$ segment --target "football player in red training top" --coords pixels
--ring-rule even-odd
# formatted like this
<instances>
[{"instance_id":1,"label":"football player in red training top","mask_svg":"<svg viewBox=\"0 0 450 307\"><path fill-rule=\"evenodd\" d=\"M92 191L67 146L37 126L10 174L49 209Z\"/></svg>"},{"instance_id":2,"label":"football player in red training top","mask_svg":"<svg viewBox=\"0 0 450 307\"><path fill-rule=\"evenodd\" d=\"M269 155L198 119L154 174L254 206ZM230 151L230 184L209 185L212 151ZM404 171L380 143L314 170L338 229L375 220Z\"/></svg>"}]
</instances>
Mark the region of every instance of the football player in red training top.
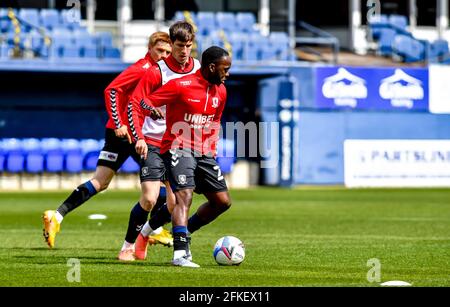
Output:
<instances>
[{"instance_id":1,"label":"football player in red training top","mask_svg":"<svg viewBox=\"0 0 450 307\"><path fill-rule=\"evenodd\" d=\"M190 56L193 43L195 38L193 26L189 22L181 21L173 24L169 29L169 33L172 49L171 55L165 59L158 62L157 66L148 71L138 84L132 96L128 111L131 131L136 144L136 151L143 157L140 162L141 170L140 176L142 193L138 203L131 209L127 232L118 259L124 261L142 260L146 258L147 247L149 240L149 236L158 237L160 228L154 228L150 230L150 226L146 224L149 211L161 213L157 216L168 222L170 218L169 208L174 206L175 198L165 177L165 167L160 152L161 141L166 129L166 119L156 119L143 115L139 106L139 101L164 84L171 80L195 73L200 67L200 62ZM160 190L160 182L165 182L167 189L167 205L163 205L157 210L151 210L156 203ZM135 241L141 232L141 240Z\"/></svg>"},{"instance_id":2,"label":"football player in red training top","mask_svg":"<svg viewBox=\"0 0 450 307\"><path fill-rule=\"evenodd\" d=\"M95 173L93 178L77 187L63 203L59 207L57 210L48 210L43 213L44 235L45 240L50 248L54 247L56 234L59 232L61 223L65 215L73 210L101 191L106 189L117 171L130 155L138 162L140 158L136 152L129 133L128 128L127 106L131 95L142 76L150 69L155 66L157 61L167 57L171 51L169 35L164 32L155 32L150 36L147 55L130 66L111 82L104 92L106 109L109 115L109 119L106 125L105 140L105 144L99 156Z\"/></svg>"},{"instance_id":3,"label":"football player in red training top","mask_svg":"<svg viewBox=\"0 0 450 307\"><path fill-rule=\"evenodd\" d=\"M192 261L189 245L189 234L214 220L231 206L231 201L226 183L219 166L215 159L220 129L220 122L227 95L224 83L228 76L231 65L231 58L226 50L219 47L213 46L205 50L202 55L201 69L194 74L173 80L141 101L141 105L146 115L150 114L162 116L157 108L165 105L167 128L161 144L161 151L168 174L168 178L176 197L176 203L172 212L172 232L174 240L174 251L172 264L176 266L189 267L200 267ZM198 208L197 212L188 220L189 209L191 205L194 190L205 195L208 201ZM160 213L156 212L155 217Z\"/></svg>"}]
</instances>

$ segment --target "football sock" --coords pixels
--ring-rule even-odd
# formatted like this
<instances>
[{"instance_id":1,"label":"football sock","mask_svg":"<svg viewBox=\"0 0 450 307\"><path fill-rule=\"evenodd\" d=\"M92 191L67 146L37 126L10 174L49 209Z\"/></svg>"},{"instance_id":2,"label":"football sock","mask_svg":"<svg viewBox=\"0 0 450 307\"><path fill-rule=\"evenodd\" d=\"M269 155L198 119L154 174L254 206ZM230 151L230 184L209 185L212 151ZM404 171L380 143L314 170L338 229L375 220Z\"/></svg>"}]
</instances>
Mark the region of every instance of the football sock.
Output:
<instances>
[{"instance_id":1,"label":"football sock","mask_svg":"<svg viewBox=\"0 0 450 307\"><path fill-rule=\"evenodd\" d=\"M123 245L121 250L123 251L124 250L129 249L133 247L133 243L131 243L124 241Z\"/></svg>"},{"instance_id":2,"label":"football sock","mask_svg":"<svg viewBox=\"0 0 450 307\"><path fill-rule=\"evenodd\" d=\"M150 218L149 223L149 225L153 231L160 227L170 222L171 220L171 214L170 214L168 209L167 204L162 205L159 210Z\"/></svg>"},{"instance_id":3,"label":"football sock","mask_svg":"<svg viewBox=\"0 0 450 307\"><path fill-rule=\"evenodd\" d=\"M196 231L202 227L208 224L210 222L206 222L201 219L196 212L189 218L188 222L188 226L187 227L188 231L190 234Z\"/></svg>"},{"instance_id":4,"label":"football sock","mask_svg":"<svg viewBox=\"0 0 450 307\"><path fill-rule=\"evenodd\" d=\"M125 240L126 241L130 243L135 243L137 237L148 217L149 212L143 209L139 203L139 201L133 208L131 211L129 221L128 227L126 235Z\"/></svg>"},{"instance_id":5,"label":"football sock","mask_svg":"<svg viewBox=\"0 0 450 307\"><path fill-rule=\"evenodd\" d=\"M160 190L158 198L156 203L152 209L150 214L150 218L152 218L157 212L166 202L166 187L161 187Z\"/></svg>"},{"instance_id":6,"label":"football sock","mask_svg":"<svg viewBox=\"0 0 450 307\"><path fill-rule=\"evenodd\" d=\"M57 211L55 213L55 217L58 223L61 223L64 217Z\"/></svg>"},{"instance_id":7,"label":"football sock","mask_svg":"<svg viewBox=\"0 0 450 307\"><path fill-rule=\"evenodd\" d=\"M62 217L76 208L88 200L97 193L96 189L94 187L91 182L92 181L87 181L76 188L57 210Z\"/></svg>"},{"instance_id":8,"label":"football sock","mask_svg":"<svg viewBox=\"0 0 450 307\"><path fill-rule=\"evenodd\" d=\"M188 250L188 241L186 236L187 228L184 226L174 226L172 229L173 236L174 240L174 254L173 259L177 259L182 257L186 255L186 250Z\"/></svg>"}]
</instances>

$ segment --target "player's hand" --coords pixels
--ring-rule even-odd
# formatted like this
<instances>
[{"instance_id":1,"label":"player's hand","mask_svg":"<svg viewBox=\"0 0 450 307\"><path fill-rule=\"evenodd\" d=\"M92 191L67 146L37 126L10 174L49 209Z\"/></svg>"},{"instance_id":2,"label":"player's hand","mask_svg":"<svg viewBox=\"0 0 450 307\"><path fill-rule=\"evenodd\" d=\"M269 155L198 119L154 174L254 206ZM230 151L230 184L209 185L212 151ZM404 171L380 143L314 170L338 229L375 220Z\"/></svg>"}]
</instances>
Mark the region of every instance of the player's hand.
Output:
<instances>
[{"instance_id":1,"label":"player's hand","mask_svg":"<svg viewBox=\"0 0 450 307\"><path fill-rule=\"evenodd\" d=\"M160 110L155 108L154 110L153 108L150 114L150 116L153 120L164 119L164 115Z\"/></svg>"},{"instance_id":2,"label":"player's hand","mask_svg":"<svg viewBox=\"0 0 450 307\"><path fill-rule=\"evenodd\" d=\"M140 139L141 140L138 140L135 147L136 151L139 155L143 157L144 161L147 157L148 149L148 147L144 140Z\"/></svg>"},{"instance_id":3,"label":"player's hand","mask_svg":"<svg viewBox=\"0 0 450 307\"><path fill-rule=\"evenodd\" d=\"M129 136L128 128L125 124L118 129L115 129L115 135L120 138L127 138L128 141L131 145L132 141L130 134Z\"/></svg>"}]
</instances>

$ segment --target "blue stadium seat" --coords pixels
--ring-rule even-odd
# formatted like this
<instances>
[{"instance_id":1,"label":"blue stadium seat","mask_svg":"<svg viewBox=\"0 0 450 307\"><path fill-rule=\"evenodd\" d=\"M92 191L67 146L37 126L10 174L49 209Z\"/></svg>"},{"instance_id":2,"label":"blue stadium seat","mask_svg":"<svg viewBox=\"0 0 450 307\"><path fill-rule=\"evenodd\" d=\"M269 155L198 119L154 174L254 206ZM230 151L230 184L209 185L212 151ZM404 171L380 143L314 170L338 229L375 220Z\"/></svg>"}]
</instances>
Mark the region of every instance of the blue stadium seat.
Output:
<instances>
[{"instance_id":1,"label":"blue stadium seat","mask_svg":"<svg viewBox=\"0 0 450 307\"><path fill-rule=\"evenodd\" d=\"M41 26L42 26L50 30L51 30L60 26L60 16L59 12L55 9L42 9L40 12L40 20Z\"/></svg>"},{"instance_id":2,"label":"blue stadium seat","mask_svg":"<svg viewBox=\"0 0 450 307\"><path fill-rule=\"evenodd\" d=\"M79 48L77 46L73 45L67 45L63 47L62 48L61 57L64 58L70 58L72 59L81 57L81 53Z\"/></svg>"},{"instance_id":3,"label":"blue stadium seat","mask_svg":"<svg viewBox=\"0 0 450 307\"><path fill-rule=\"evenodd\" d=\"M11 22L9 18L8 17L8 9L6 8L0 8L0 32L7 32L11 24Z\"/></svg>"},{"instance_id":4,"label":"blue stadium seat","mask_svg":"<svg viewBox=\"0 0 450 307\"><path fill-rule=\"evenodd\" d=\"M243 12L238 12L236 15L236 21L239 31L251 33L255 31L254 28L255 23L256 25L256 19L253 13Z\"/></svg>"},{"instance_id":5,"label":"blue stadium seat","mask_svg":"<svg viewBox=\"0 0 450 307\"><path fill-rule=\"evenodd\" d=\"M80 27L81 16L81 12L79 10L73 9L69 9L71 10L61 10L60 15L60 24L64 27L72 30Z\"/></svg>"},{"instance_id":6,"label":"blue stadium seat","mask_svg":"<svg viewBox=\"0 0 450 307\"><path fill-rule=\"evenodd\" d=\"M101 149L97 140L95 139L84 139L80 140L80 146L83 153L84 154L91 152L99 151Z\"/></svg>"},{"instance_id":7,"label":"blue stadium seat","mask_svg":"<svg viewBox=\"0 0 450 307\"><path fill-rule=\"evenodd\" d=\"M139 164L136 163L132 157L129 157L124 163L120 169L121 172L126 173L134 173L139 172L140 169Z\"/></svg>"},{"instance_id":8,"label":"blue stadium seat","mask_svg":"<svg viewBox=\"0 0 450 307\"><path fill-rule=\"evenodd\" d=\"M394 14L389 16L389 23L393 29L394 28L396 30L405 31L407 27L408 23L408 20L406 16L398 15L397 15Z\"/></svg>"},{"instance_id":9,"label":"blue stadium seat","mask_svg":"<svg viewBox=\"0 0 450 307\"><path fill-rule=\"evenodd\" d=\"M83 163L84 165L84 170L87 171L95 171L97 166L97 163L100 152L100 150L94 150L96 151L91 151L86 154L85 154Z\"/></svg>"},{"instance_id":10,"label":"blue stadium seat","mask_svg":"<svg viewBox=\"0 0 450 307\"><path fill-rule=\"evenodd\" d=\"M56 138L42 138L41 141L41 149L45 156L45 170L49 172L62 172L64 169L64 156L65 156L60 140Z\"/></svg>"},{"instance_id":11,"label":"blue stadium seat","mask_svg":"<svg viewBox=\"0 0 450 307\"><path fill-rule=\"evenodd\" d=\"M97 38L98 43L100 47L100 48L104 48L113 47L113 38L111 33L109 32L99 32L95 35Z\"/></svg>"},{"instance_id":12,"label":"blue stadium seat","mask_svg":"<svg viewBox=\"0 0 450 307\"><path fill-rule=\"evenodd\" d=\"M262 60L273 61L278 59L277 54L277 48L275 45L269 44L263 45L265 46L260 47L260 55L259 60Z\"/></svg>"},{"instance_id":13,"label":"blue stadium seat","mask_svg":"<svg viewBox=\"0 0 450 307\"><path fill-rule=\"evenodd\" d=\"M104 55L103 53L104 58L116 59L120 59L121 57L121 53L119 49L118 48L110 47L104 49Z\"/></svg>"},{"instance_id":14,"label":"blue stadium seat","mask_svg":"<svg viewBox=\"0 0 450 307\"><path fill-rule=\"evenodd\" d=\"M39 139L33 138L26 138L21 141L21 149L25 157L24 166L25 166L24 170L29 173L41 173L44 169L44 155L41 149L41 143Z\"/></svg>"},{"instance_id":15,"label":"blue stadium seat","mask_svg":"<svg viewBox=\"0 0 450 307\"><path fill-rule=\"evenodd\" d=\"M4 43L0 43L0 57L1 59L5 59L9 58L9 47L8 45Z\"/></svg>"},{"instance_id":16,"label":"blue stadium seat","mask_svg":"<svg viewBox=\"0 0 450 307\"><path fill-rule=\"evenodd\" d=\"M377 15L369 19L369 25L371 32L372 38L376 41L380 39L381 34L381 30L389 27L389 19L387 15Z\"/></svg>"},{"instance_id":17,"label":"blue stadium seat","mask_svg":"<svg viewBox=\"0 0 450 307\"><path fill-rule=\"evenodd\" d=\"M42 138L40 142L40 146L42 151L45 153L46 153L52 150L61 150L61 141L57 138Z\"/></svg>"},{"instance_id":18,"label":"blue stadium seat","mask_svg":"<svg viewBox=\"0 0 450 307\"><path fill-rule=\"evenodd\" d=\"M197 15L197 25L198 33L201 35L208 35L214 31L216 30L216 25L215 16L213 12L198 12Z\"/></svg>"},{"instance_id":19,"label":"blue stadium seat","mask_svg":"<svg viewBox=\"0 0 450 307\"><path fill-rule=\"evenodd\" d=\"M64 170L69 173L80 173L83 169L83 158L84 158L79 140L75 139L61 139L61 147L65 155Z\"/></svg>"},{"instance_id":20,"label":"blue stadium seat","mask_svg":"<svg viewBox=\"0 0 450 307\"><path fill-rule=\"evenodd\" d=\"M233 140L224 139L220 139L218 143L218 147L217 150L218 154L216 159L220 167L221 171L225 174L231 173L233 165L234 165L236 159L235 156L235 144Z\"/></svg>"},{"instance_id":21,"label":"blue stadium seat","mask_svg":"<svg viewBox=\"0 0 450 307\"><path fill-rule=\"evenodd\" d=\"M1 148L0 150L0 173L4 171L5 167L6 154Z\"/></svg>"},{"instance_id":22,"label":"blue stadium seat","mask_svg":"<svg viewBox=\"0 0 450 307\"><path fill-rule=\"evenodd\" d=\"M196 26L197 24L197 16L195 12L187 11L189 12L181 11L176 11L173 20L176 21L182 21L187 20L186 15L193 21Z\"/></svg>"},{"instance_id":23,"label":"blue stadium seat","mask_svg":"<svg viewBox=\"0 0 450 307\"><path fill-rule=\"evenodd\" d=\"M441 62L444 57L449 55L449 48L448 41L444 40L440 39L442 40L437 40L433 42L430 46L430 52L429 57L431 62Z\"/></svg>"},{"instance_id":24,"label":"blue stadium seat","mask_svg":"<svg viewBox=\"0 0 450 307\"><path fill-rule=\"evenodd\" d=\"M9 151L6 156L5 169L5 171L12 173L19 173L24 171L24 167L25 157L24 153L20 150L12 150L14 151Z\"/></svg>"},{"instance_id":25,"label":"blue stadium seat","mask_svg":"<svg viewBox=\"0 0 450 307\"><path fill-rule=\"evenodd\" d=\"M228 12L217 12L216 15L216 22L217 28L221 29L229 33L233 33L233 32L237 31L238 28L236 22L235 14Z\"/></svg>"},{"instance_id":26,"label":"blue stadium seat","mask_svg":"<svg viewBox=\"0 0 450 307\"><path fill-rule=\"evenodd\" d=\"M40 25L40 20L39 11L36 9L28 8L24 8L19 11L18 16L21 20L29 24L25 27L27 32L33 27L39 27Z\"/></svg>"},{"instance_id":27,"label":"blue stadium seat","mask_svg":"<svg viewBox=\"0 0 450 307\"><path fill-rule=\"evenodd\" d=\"M405 35L396 35L392 46L394 53L400 55L403 59L403 61L408 63L411 62L416 62L425 60L425 45L421 42L409 36Z\"/></svg>"},{"instance_id":28,"label":"blue stadium seat","mask_svg":"<svg viewBox=\"0 0 450 307\"><path fill-rule=\"evenodd\" d=\"M383 29L380 31L379 50L380 54L386 56L390 56L392 53L392 45L394 41L394 39L396 35L396 31L392 29Z\"/></svg>"}]
</instances>

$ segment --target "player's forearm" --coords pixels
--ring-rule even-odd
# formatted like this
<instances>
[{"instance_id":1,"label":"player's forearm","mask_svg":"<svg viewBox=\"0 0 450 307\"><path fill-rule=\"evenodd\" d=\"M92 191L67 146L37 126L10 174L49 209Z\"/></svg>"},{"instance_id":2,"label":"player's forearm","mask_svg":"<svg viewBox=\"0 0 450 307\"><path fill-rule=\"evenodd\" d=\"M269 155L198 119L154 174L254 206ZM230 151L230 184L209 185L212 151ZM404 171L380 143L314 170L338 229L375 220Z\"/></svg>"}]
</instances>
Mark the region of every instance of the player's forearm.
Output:
<instances>
[{"instance_id":1,"label":"player's forearm","mask_svg":"<svg viewBox=\"0 0 450 307\"><path fill-rule=\"evenodd\" d=\"M136 108L136 103L134 100L129 102L128 107L128 116L130 129L132 136L134 142L136 142L140 139L144 139L144 136L142 132L142 126L140 120L139 108Z\"/></svg>"},{"instance_id":2,"label":"player's forearm","mask_svg":"<svg viewBox=\"0 0 450 307\"><path fill-rule=\"evenodd\" d=\"M116 127L116 129L119 129L122 125L122 121L119 110L120 108L120 104L119 93L120 91L114 88L107 88L105 91L105 105L110 118L112 119Z\"/></svg>"}]
</instances>

